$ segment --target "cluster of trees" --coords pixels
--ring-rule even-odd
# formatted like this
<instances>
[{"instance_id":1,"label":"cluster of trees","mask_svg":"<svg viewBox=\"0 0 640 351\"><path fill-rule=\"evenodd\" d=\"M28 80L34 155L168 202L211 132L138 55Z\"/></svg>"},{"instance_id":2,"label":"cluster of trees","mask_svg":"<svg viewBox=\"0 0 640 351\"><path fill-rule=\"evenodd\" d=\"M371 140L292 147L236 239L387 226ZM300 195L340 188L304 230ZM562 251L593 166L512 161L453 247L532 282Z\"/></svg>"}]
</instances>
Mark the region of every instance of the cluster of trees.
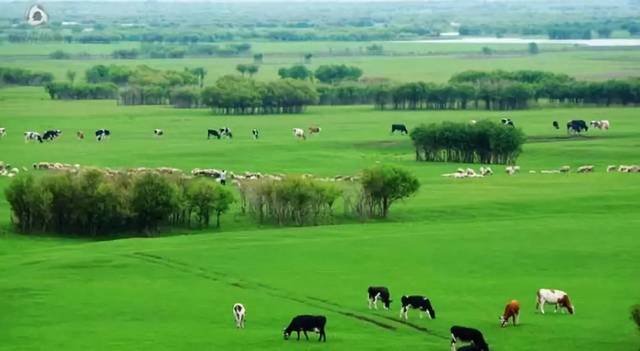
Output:
<instances>
[{"instance_id":1,"label":"cluster of trees","mask_svg":"<svg viewBox=\"0 0 640 351\"><path fill-rule=\"evenodd\" d=\"M515 128L487 120L483 120L473 124L466 123L444 122L439 124L433 123L428 125L422 124L411 131L410 135L416 150L416 161L497 164L514 164L522 150L522 146L526 137L520 129Z\"/></svg>"},{"instance_id":2,"label":"cluster of trees","mask_svg":"<svg viewBox=\"0 0 640 351\"><path fill-rule=\"evenodd\" d=\"M115 59L137 59L141 52L137 49L117 49L119 50L114 50L112 53L112 57Z\"/></svg>"},{"instance_id":3,"label":"cluster of trees","mask_svg":"<svg viewBox=\"0 0 640 351\"><path fill-rule=\"evenodd\" d=\"M271 223L279 225L316 225L329 223L332 218L334 204L342 192L334 183L322 182L316 180L299 177L287 177L280 181L265 179L257 181L250 181L241 183L240 188L242 210L253 217L260 223Z\"/></svg>"},{"instance_id":4,"label":"cluster of trees","mask_svg":"<svg viewBox=\"0 0 640 351\"><path fill-rule=\"evenodd\" d=\"M311 105L317 103L317 94L313 86L308 82L291 79L284 79L265 83L257 82L253 79L235 76L225 76L217 80L214 86L205 88L202 92L202 103L220 114L267 114L290 113L301 113L307 105Z\"/></svg>"},{"instance_id":5,"label":"cluster of trees","mask_svg":"<svg viewBox=\"0 0 640 351\"><path fill-rule=\"evenodd\" d=\"M282 78L288 78L302 80L312 80L314 79L322 83L329 84L335 84L346 81L356 81L361 78L363 71L358 67L341 64L339 65L321 65L314 71L312 71L303 65L295 65L288 68L280 68L278 71L278 75Z\"/></svg>"},{"instance_id":6,"label":"cluster of trees","mask_svg":"<svg viewBox=\"0 0 640 351\"><path fill-rule=\"evenodd\" d=\"M84 84L74 84L66 82L52 82L45 85L45 90L49 95L51 99L59 99L63 100L74 99L80 100L87 99L116 99L118 95L118 86L112 83Z\"/></svg>"},{"instance_id":7,"label":"cluster of trees","mask_svg":"<svg viewBox=\"0 0 640 351\"><path fill-rule=\"evenodd\" d=\"M33 86L44 85L53 81L53 74L46 72L34 72L25 69L17 68L0 67L0 85L18 85Z\"/></svg>"},{"instance_id":8,"label":"cluster of trees","mask_svg":"<svg viewBox=\"0 0 640 351\"><path fill-rule=\"evenodd\" d=\"M210 180L200 178L191 180L152 173L110 176L99 170L87 170L76 174L68 173L54 174L38 177L26 174L18 177L5 189L6 198L11 208L11 219L17 230L23 233L42 232L63 235L77 235L91 237L109 237L145 234L150 235L158 231L161 226L189 226L193 223L201 227L208 226L212 215L216 218L216 225L220 226L220 215L228 210L234 199L230 191Z\"/></svg>"},{"instance_id":9,"label":"cluster of trees","mask_svg":"<svg viewBox=\"0 0 640 351\"><path fill-rule=\"evenodd\" d=\"M367 217L376 217L385 218L388 216L391 205L399 200L407 198L411 196L419 190L420 186L419 180L413 175L404 169L393 166L379 165L364 170L362 174L362 194L359 208L362 214L366 214Z\"/></svg>"},{"instance_id":10,"label":"cluster of trees","mask_svg":"<svg viewBox=\"0 0 640 351\"><path fill-rule=\"evenodd\" d=\"M199 73L186 68L182 71L153 69L145 65L141 65L134 68L125 66L115 65L95 65L86 70L85 75L88 83L103 83L110 82L121 86L125 85L142 86L152 86L173 87L198 84L200 81Z\"/></svg>"}]
</instances>

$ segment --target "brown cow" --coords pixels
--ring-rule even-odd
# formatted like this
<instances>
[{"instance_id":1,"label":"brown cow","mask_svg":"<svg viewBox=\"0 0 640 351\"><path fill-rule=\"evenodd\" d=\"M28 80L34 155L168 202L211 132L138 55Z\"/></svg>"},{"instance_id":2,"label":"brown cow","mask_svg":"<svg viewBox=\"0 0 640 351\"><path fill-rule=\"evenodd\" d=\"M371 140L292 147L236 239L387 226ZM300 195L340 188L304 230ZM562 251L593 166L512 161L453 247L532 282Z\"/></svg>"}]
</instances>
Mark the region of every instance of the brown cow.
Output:
<instances>
[{"instance_id":1,"label":"brown cow","mask_svg":"<svg viewBox=\"0 0 640 351\"><path fill-rule=\"evenodd\" d=\"M501 327L505 327L511 317L514 326L517 325L519 317L520 303L516 300L511 300L506 306L503 315L500 317Z\"/></svg>"}]
</instances>

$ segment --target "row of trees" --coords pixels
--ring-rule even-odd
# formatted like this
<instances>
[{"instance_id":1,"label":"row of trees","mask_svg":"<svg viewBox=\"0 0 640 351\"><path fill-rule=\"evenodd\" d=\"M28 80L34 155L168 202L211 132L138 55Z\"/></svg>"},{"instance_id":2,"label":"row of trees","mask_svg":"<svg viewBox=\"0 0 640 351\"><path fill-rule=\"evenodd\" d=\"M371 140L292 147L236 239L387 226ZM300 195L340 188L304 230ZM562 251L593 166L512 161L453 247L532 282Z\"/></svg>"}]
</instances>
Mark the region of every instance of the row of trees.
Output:
<instances>
[{"instance_id":1,"label":"row of trees","mask_svg":"<svg viewBox=\"0 0 640 351\"><path fill-rule=\"evenodd\" d=\"M75 99L79 100L84 99L116 99L118 95L118 86L112 83L86 84L75 84L64 82L52 82L45 85L45 90L49 95L51 99L60 99L64 100Z\"/></svg>"},{"instance_id":2,"label":"row of trees","mask_svg":"<svg viewBox=\"0 0 640 351\"><path fill-rule=\"evenodd\" d=\"M234 76L225 76L217 80L214 86L205 88L202 92L202 103L220 114L267 114L290 113L301 113L307 105L317 104L317 94L313 86L308 82L290 79L285 79L264 83L255 81L249 78Z\"/></svg>"},{"instance_id":3,"label":"row of trees","mask_svg":"<svg viewBox=\"0 0 640 351\"><path fill-rule=\"evenodd\" d=\"M487 120L483 120L474 124L464 123L445 122L438 124L421 125L412 130L410 135L416 149L416 161L422 161L497 164L515 164L517 158L521 152L525 137L520 129L515 128Z\"/></svg>"},{"instance_id":4,"label":"row of trees","mask_svg":"<svg viewBox=\"0 0 640 351\"><path fill-rule=\"evenodd\" d=\"M302 80L316 80L322 83L329 84L335 84L346 81L357 81L362 77L363 71L358 67L341 64L342 65L321 65L314 71L312 71L303 65L296 65L286 68L282 68L278 70L278 75L282 78L288 78Z\"/></svg>"},{"instance_id":5,"label":"row of trees","mask_svg":"<svg viewBox=\"0 0 640 351\"><path fill-rule=\"evenodd\" d=\"M185 69L181 71L171 70L162 70L154 69L145 65L141 65L134 68L125 66L115 65L95 65L86 70L85 76L88 83L103 83L110 82L121 86L126 85L151 86L153 85L165 87L173 87L197 84L201 82L201 75L206 75L206 71L202 69L202 72L197 69Z\"/></svg>"},{"instance_id":6,"label":"row of trees","mask_svg":"<svg viewBox=\"0 0 640 351\"><path fill-rule=\"evenodd\" d=\"M216 224L219 228L221 214L227 211L234 200L230 191L211 180L199 178L191 180L152 173L110 176L100 170L88 170L75 174L69 173L51 174L39 177L28 174L19 176L5 190L6 198L11 207L11 219L17 230L23 233L40 232L67 235L71 234L92 237L150 234L157 232L161 226L185 226L190 227L193 223L200 227L209 225L211 217L216 218Z\"/></svg>"},{"instance_id":7,"label":"row of trees","mask_svg":"<svg viewBox=\"0 0 640 351\"><path fill-rule=\"evenodd\" d=\"M0 67L0 85L17 85L34 86L43 85L53 81L53 74L46 72L33 72L29 70L18 68Z\"/></svg>"}]
</instances>

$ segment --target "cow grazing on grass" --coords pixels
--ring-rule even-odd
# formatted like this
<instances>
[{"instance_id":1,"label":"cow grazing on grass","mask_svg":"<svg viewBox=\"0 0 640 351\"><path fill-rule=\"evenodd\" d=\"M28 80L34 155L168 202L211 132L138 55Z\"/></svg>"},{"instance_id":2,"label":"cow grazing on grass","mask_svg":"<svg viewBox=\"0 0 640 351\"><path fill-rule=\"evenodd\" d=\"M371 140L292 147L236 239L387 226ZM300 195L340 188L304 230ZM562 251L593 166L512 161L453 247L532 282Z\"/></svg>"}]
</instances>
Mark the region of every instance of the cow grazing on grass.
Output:
<instances>
[{"instance_id":1,"label":"cow grazing on grass","mask_svg":"<svg viewBox=\"0 0 640 351\"><path fill-rule=\"evenodd\" d=\"M0 137L2 137L6 136L6 128L0 128Z\"/></svg>"},{"instance_id":2,"label":"cow grazing on grass","mask_svg":"<svg viewBox=\"0 0 640 351\"><path fill-rule=\"evenodd\" d=\"M610 122L607 120L593 120L591 121L590 122L590 126L597 129L604 130L608 130L610 126Z\"/></svg>"},{"instance_id":3,"label":"cow grazing on grass","mask_svg":"<svg viewBox=\"0 0 640 351\"><path fill-rule=\"evenodd\" d=\"M284 330L283 334L285 340L288 340L292 333L293 332L297 332L297 340L300 340L300 332L302 331L306 339L308 340L307 331L313 331L320 334L319 341L326 341L325 327L326 323L326 316L298 315L292 319L290 323Z\"/></svg>"},{"instance_id":4,"label":"cow grazing on grass","mask_svg":"<svg viewBox=\"0 0 640 351\"><path fill-rule=\"evenodd\" d=\"M583 132L587 132L588 131L588 127L585 121L583 120L572 120L567 123L566 128L567 126L567 133L575 134L579 134Z\"/></svg>"},{"instance_id":5,"label":"cow grazing on grass","mask_svg":"<svg viewBox=\"0 0 640 351\"><path fill-rule=\"evenodd\" d=\"M452 339L451 340L451 346L453 351L457 350L456 349L456 345L457 341L465 342L469 342L473 344L478 350L485 351L489 351L489 346L486 342L482 334L479 330L473 328L469 328L460 326L452 326L450 329Z\"/></svg>"},{"instance_id":6,"label":"cow grazing on grass","mask_svg":"<svg viewBox=\"0 0 640 351\"><path fill-rule=\"evenodd\" d=\"M111 133L110 130L104 129L100 129L95 132L96 140L99 141L105 140L110 137Z\"/></svg>"},{"instance_id":7,"label":"cow grazing on grass","mask_svg":"<svg viewBox=\"0 0 640 351\"><path fill-rule=\"evenodd\" d=\"M501 327L505 327L510 319L512 319L513 325L517 325L519 318L520 307L520 303L516 300L511 300L506 306L503 314L500 318Z\"/></svg>"},{"instance_id":8,"label":"cow grazing on grass","mask_svg":"<svg viewBox=\"0 0 640 351\"><path fill-rule=\"evenodd\" d=\"M388 288L384 287L368 287L368 292L369 310L372 306L376 309L378 308L377 305L378 300L381 300L384 308L388 310L392 301L390 300L390 296Z\"/></svg>"},{"instance_id":9,"label":"cow grazing on grass","mask_svg":"<svg viewBox=\"0 0 640 351\"><path fill-rule=\"evenodd\" d=\"M571 314L575 314L575 309L570 300L568 295L564 291L552 289L540 289L537 291L536 308L544 315L544 304L546 303L555 305L554 312L558 312L557 311L560 306L561 311L567 310Z\"/></svg>"},{"instance_id":10,"label":"cow grazing on grass","mask_svg":"<svg viewBox=\"0 0 640 351\"><path fill-rule=\"evenodd\" d=\"M224 128L220 128L219 131L221 137L226 137L230 139L234 138L233 137L233 135L231 129L227 127L222 127Z\"/></svg>"},{"instance_id":11,"label":"cow grazing on grass","mask_svg":"<svg viewBox=\"0 0 640 351\"><path fill-rule=\"evenodd\" d=\"M219 131L215 129L208 129L207 135L207 139L210 139L212 136L218 139L222 138L221 137L221 135Z\"/></svg>"},{"instance_id":12,"label":"cow grazing on grass","mask_svg":"<svg viewBox=\"0 0 640 351\"><path fill-rule=\"evenodd\" d=\"M304 130L300 128L293 128L293 134L296 138L306 140L306 138Z\"/></svg>"},{"instance_id":13,"label":"cow grazing on grass","mask_svg":"<svg viewBox=\"0 0 640 351\"><path fill-rule=\"evenodd\" d=\"M316 126L312 126L308 128L309 134L309 135L318 134L321 132L321 128Z\"/></svg>"},{"instance_id":14,"label":"cow grazing on grass","mask_svg":"<svg viewBox=\"0 0 640 351\"><path fill-rule=\"evenodd\" d=\"M242 303L235 303L233 307L233 313L237 328L244 328L245 326L245 322L246 310Z\"/></svg>"},{"instance_id":15,"label":"cow grazing on grass","mask_svg":"<svg viewBox=\"0 0 640 351\"><path fill-rule=\"evenodd\" d=\"M154 129L154 131L153 132L156 137L159 137L164 135L164 131L161 129Z\"/></svg>"},{"instance_id":16,"label":"cow grazing on grass","mask_svg":"<svg viewBox=\"0 0 640 351\"><path fill-rule=\"evenodd\" d=\"M553 121L552 124L552 125L555 129L559 129L559 123L557 121Z\"/></svg>"},{"instance_id":17,"label":"cow grazing on grass","mask_svg":"<svg viewBox=\"0 0 640 351\"><path fill-rule=\"evenodd\" d=\"M402 305L400 313L400 317L405 320L409 319L408 318L408 309L417 309L425 313L429 318L434 319L436 318L435 310L433 308L429 299L423 296L416 296L418 295L410 296L405 296L407 295L401 297L401 303ZM422 318L422 316L419 312L419 317Z\"/></svg>"},{"instance_id":18,"label":"cow grazing on grass","mask_svg":"<svg viewBox=\"0 0 640 351\"><path fill-rule=\"evenodd\" d=\"M79 140L83 140L85 137L85 135L83 131L78 131L76 132L76 136Z\"/></svg>"},{"instance_id":19,"label":"cow grazing on grass","mask_svg":"<svg viewBox=\"0 0 640 351\"><path fill-rule=\"evenodd\" d=\"M502 124L506 126L515 127L514 123L511 119L507 118L502 118L501 120Z\"/></svg>"},{"instance_id":20,"label":"cow grazing on grass","mask_svg":"<svg viewBox=\"0 0 640 351\"><path fill-rule=\"evenodd\" d=\"M255 128L251 130L251 132L254 139L259 139L259 130Z\"/></svg>"},{"instance_id":21,"label":"cow grazing on grass","mask_svg":"<svg viewBox=\"0 0 640 351\"><path fill-rule=\"evenodd\" d=\"M392 134L396 132L396 131L401 133L402 134L408 134L408 132L407 127L403 124L392 124L391 128L391 132Z\"/></svg>"},{"instance_id":22,"label":"cow grazing on grass","mask_svg":"<svg viewBox=\"0 0 640 351\"><path fill-rule=\"evenodd\" d=\"M46 141L52 141L58 137L62 134L62 131L60 130L48 130L43 134L42 139Z\"/></svg>"},{"instance_id":23,"label":"cow grazing on grass","mask_svg":"<svg viewBox=\"0 0 640 351\"><path fill-rule=\"evenodd\" d=\"M33 141L37 141L41 143L44 142L40 133L31 131L28 131L24 133L25 142Z\"/></svg>"}]
</instances>

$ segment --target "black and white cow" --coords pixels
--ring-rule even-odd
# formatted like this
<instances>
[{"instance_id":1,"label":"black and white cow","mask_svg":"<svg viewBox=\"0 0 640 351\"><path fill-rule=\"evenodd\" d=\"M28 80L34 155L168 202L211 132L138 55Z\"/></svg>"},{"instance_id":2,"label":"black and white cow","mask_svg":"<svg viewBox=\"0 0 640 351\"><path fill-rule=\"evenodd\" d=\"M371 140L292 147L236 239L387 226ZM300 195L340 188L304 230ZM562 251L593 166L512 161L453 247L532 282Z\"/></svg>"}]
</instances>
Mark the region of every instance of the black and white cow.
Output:
<instances>
[{"instance_id":1,"label":"black and white cow","mask_svg":"<svg viewBox=\"0 0 640 351\"><path fill-rule=\"evenodd\" d=\"M412 296L408 296L404 295L401 299L401 304L402 304L400 316L402 319L407 320L408 318L408 309L417 309L425 313L429 318L434 319L436 318L436 314L433 308L429 299L423 296L416 295ZM423 316L419 313L420 319Z\"/></svg>"},{"instance_id":2,"label":"black and white cow","mask_svg":"<svg viewBox=\"0 0 640 351\"><path fill-rule=\"evenodd\" d=\"M502 118L501 120L502 124L508 126L513 127L515 126L513 121L511 119L507 118Z\"/></svg>"},{"instance_id":3,"label":"black and white cow","mask_svg":"<svg viewBox=\"0 0 640 351\"><path fill-rule=\"evenodd\" d=\"M161 129L154 129L154 131L153 131L155 136L158 137L162 136L164 135L164 131Z\"/></svg>"},{"instance_id":4,"label":"black and white cow","mask_svg":"<svg viewBox=\"0 0 640 351\"><path fill-rule=\"evenodd\" d=\"M33 141L37 141L36 140L41 143L44 142L40 133L31 131L28 131L24 133L25 142Z\"/></svg>"},{"instance_id":5,"label":"black and white cow","mask_svg":"<svg viewBox=\"0 0 640 351\"><path fill-rule=\"evenodd\" d=\"M232 132L230 128L226 127L224 127L219 129L219 132L222 137L227 137L231 139L233 138Z\"/></svg>"},{"instance_id":6,"label":"black and white cow","mask_svg":"<svg viewBox=\"0 0 640 351\"><path fill-rule=\"evenodd\" d=\"M569 133L578 134L584 131L584 132L588 131L588 127L586 122L583 120L571 120L566 125L568 134Z\"/></svg>"},{"instance_id":7,"label":"black and white cow","mask_svg":"<svg viewBox=\"0 0 640 351\"><path fill-rule=\"evenodd\" d=\"M208 129L207 135L207 139L209 139L212 137L216 137L214 138L220 139L221 137L221 135L219 131L215 129Z\"/></svg>"},{"instance_id":8,"label":"black and white cow","mask_svg":"<svg viewBox=\"0 0 640 351\"><path fill-rule=\"evenodd\" d=\"M58 137L62 134L62 131L60 130L48 130L43 134L42 139L46 141L52 141Z\"/></svg>"},{"instance_id":9,"label":"black and white cow","mask_svg":"<svg viewBox=\"0 0 640 351\"><path fill-rule=\"evenodd\" d=\"M408 134L408 132L407 127L403 124L392 124L391 128L391 132L392 134L397 131L401 133L402 134Z\"/></svg>"},{"instance_id":10,"label":"black and white cow","mask_svg":"<svg viewBox=\"0 0 640 351\"><path fill-rule=\"evenodd\" d=\"M451 336L451 346L453 351L457 350L456 349L456 345L457 341L468 342L472 343L478 350L483 351L489 351L489 346L486 342L482 334L479 330L460 326L453 326L450 328Z\"/></svg>"},{"instance_id":11,"label":"black and white cow","mask_svg":"<svg viewBox=\"0 0 640 351\"><path fill-rule=\"evenodd\" d=\"M237 304L234 304L233 309L234 318L236 322L236 327L244 329L245 325L246 310L243 304L239 303L235 303Z\"/></svg>"},{"instance_id":12,"label":"black and white cow","mask_svg":"<svg viewBox=\"0 0 640 351\"><path fill-rule=\"evenodd\" d=\"M553 121L552 124L552 125L555 129L559 129L559 123L557 121Z\"/></svg>"},{"instance_id":13,"label":"black and white cow","mask_svg":"<svg viewBox=\"0 0 640 351\"><path fill-rule=\"evenodd\" d=\"M96 139L97 141L101 141L104 139L108 138L111 134L110 130L104 129L100 129L95 132Z\"/></svg>"},{"instance_id":14,"label":"black and white cow","mask_svg":"<svg viewBox=\"0 0 640 351\"><path fill-rule=\"evenodd\" d=\"M253 138L257 140L258 138L259 140L259 130L255 128L251 130Z\"/></svg>"},{"instance_id":15,"label":"black and white cow","mask_svg":"<svg viewBox=\"0 0 640 351\"><path fill-rule=\"evenodd\" d=\"M384 287L374 287L372 286L368 288L368 294L369 310L372 306L376 309L378 308L377 305L378 300L381 300L384 308L388 310L392 301L390 300L390 296L388 288Z\"/></svg>"},{"instance_id":16,"label":"black and white cow","mask_svg":"<svg viewBox=\"0 0 640 351\"><path fill-rule=\"evenodd\" d=\"M6 128L0 128L0 137L2 137L6 136Z\"/></svg>"},{"instance_id":17,"label":"black and white cow","mask_svg":"<svg viewBox=\"0 0 640 351\"><path fill-rule=\"evenodd\" d=\"M288 340L292 332L297 332L297 340L300 340L300 332L302 331L306 339L308 340L307 331L313 331L319 333L320 336L319 341L326 341L325 327L326 323L326 316L298 315L292 319L290 323L284 330L283 334L285 340Z\"/></svg>"}]
</instances>

